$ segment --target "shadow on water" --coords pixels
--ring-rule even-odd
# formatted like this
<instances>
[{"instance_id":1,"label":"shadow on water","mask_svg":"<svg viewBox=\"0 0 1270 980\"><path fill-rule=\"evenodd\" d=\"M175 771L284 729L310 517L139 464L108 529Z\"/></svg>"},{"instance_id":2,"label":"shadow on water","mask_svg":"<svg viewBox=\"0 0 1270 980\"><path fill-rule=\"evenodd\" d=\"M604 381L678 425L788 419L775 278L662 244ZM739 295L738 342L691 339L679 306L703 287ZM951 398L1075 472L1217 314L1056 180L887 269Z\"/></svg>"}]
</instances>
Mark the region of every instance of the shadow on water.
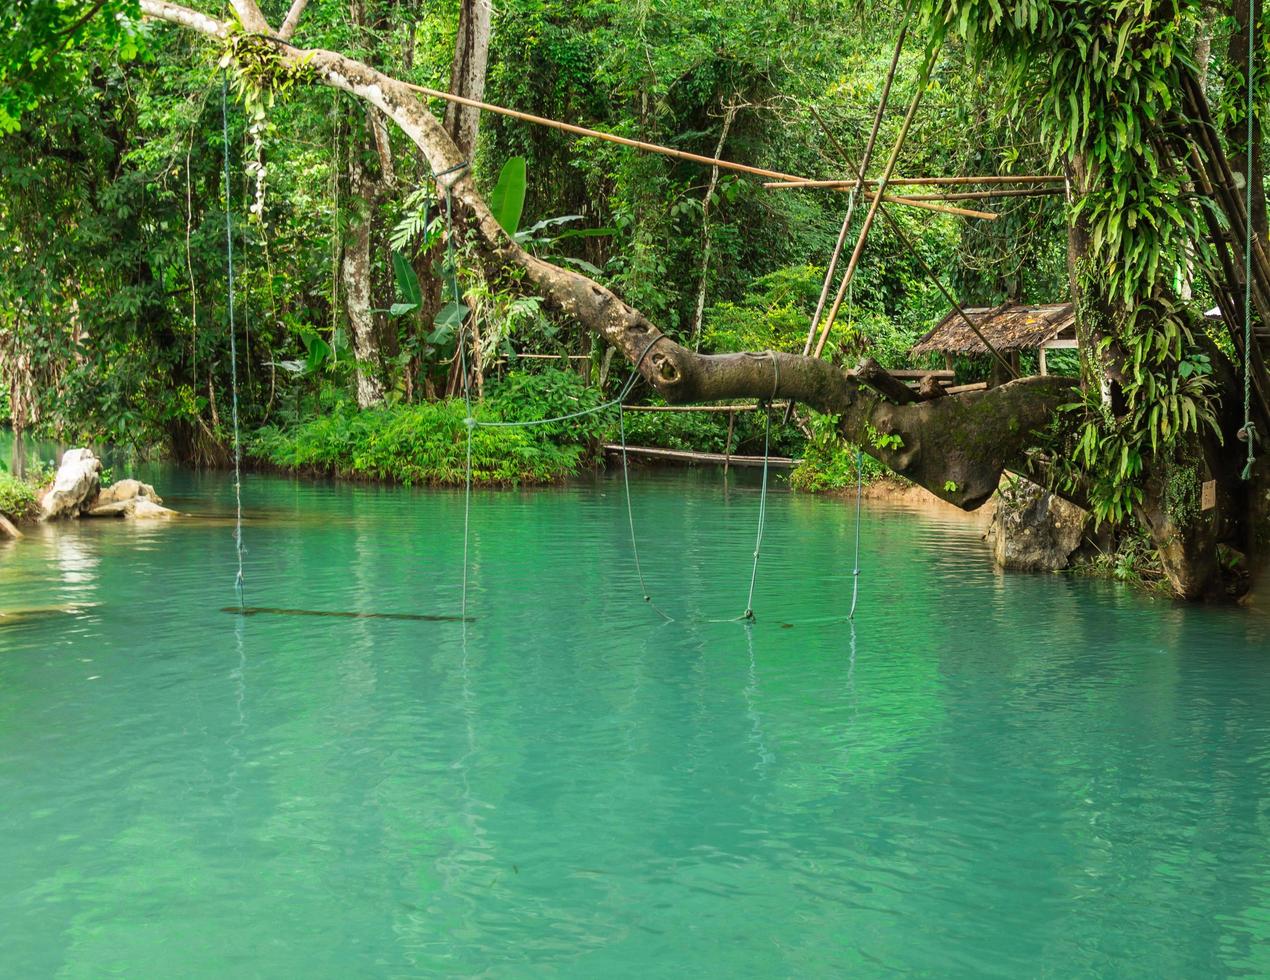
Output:
<instances>
[{"instance_id":1,"label":"shadow on water","mask_svg":"<svg viewBox=\"0 0 1270 980\"><path fill-rule=\"evenodd\" d=\"M475 618L449 615L394 613L379 613L352 611L320 610L312 610L270 607L224 607L219 611L242 616L271 615L367 619L378 619L435 622L473 622Z\"/></svg>"}]
</instances>

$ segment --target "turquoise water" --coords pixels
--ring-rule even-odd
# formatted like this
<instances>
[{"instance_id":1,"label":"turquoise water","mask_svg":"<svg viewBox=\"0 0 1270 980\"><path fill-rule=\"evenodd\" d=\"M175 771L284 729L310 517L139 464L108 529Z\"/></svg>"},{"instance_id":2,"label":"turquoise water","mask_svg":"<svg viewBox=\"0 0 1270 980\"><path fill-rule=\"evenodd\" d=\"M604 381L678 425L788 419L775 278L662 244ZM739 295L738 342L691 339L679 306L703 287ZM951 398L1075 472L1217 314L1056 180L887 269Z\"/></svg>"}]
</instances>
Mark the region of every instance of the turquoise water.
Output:
<instances>
[{"instance_id":1,"label":"turquoise water","mask_svg":"<svg viewBox=\"0 0 1270 980\"><path fill-rule=\"evenodd\" d=\"M975 526L912 510L866 505L861 607L855 627L832 621L850 602L851 507L779 492L772 497L753 628L707 622L743 611L758 498L751 477L724 485L718 472L642 474L633 485L644 567L655 600L678 621L664 626L638 596L619 482L609 477L554 491L477 493L473 511L469 625L401 620L233 615L231 502L225 476L149 470L170 504L195 515L170 526L83 522L0 548L0 610L45 609L0 633L0 973L12 977L683 976L1208 976L1270 974L1270 646L1260 614L1155 603L1109 583L994 573ZM321 610L457 615L460 599L462 494L247 478L248 604Z\"/></svg>"}]
</instances>

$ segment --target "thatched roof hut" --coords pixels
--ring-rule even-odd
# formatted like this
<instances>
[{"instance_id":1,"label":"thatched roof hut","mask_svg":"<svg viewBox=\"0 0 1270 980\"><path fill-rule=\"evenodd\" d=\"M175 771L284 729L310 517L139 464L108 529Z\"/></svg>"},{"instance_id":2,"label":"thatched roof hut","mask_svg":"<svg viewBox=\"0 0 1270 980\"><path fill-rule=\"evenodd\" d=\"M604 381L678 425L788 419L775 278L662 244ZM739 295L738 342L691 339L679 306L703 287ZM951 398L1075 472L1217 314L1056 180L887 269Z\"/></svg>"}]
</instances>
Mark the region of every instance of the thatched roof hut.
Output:
<instances>
[{"instance_id":1,"label":"thatched roof hut","mask_svg":"<svg viewBox=\"0 0 1270 980\"><path fill-rule=\"evenodd\" d=\"M1075 313L1073 303L1034 305L1007 304L989 308L966 308L965 313L989 342L1018 370L1020 352L1038 351L1041 375L1047 373L1046 350L1076 348ZM959 312L953 309L938 325L919 340L909 353L914 357L937 353L943 355L949 367L956 356L972 357L989 355L988 349L969 327ZM994 364L994 384L1006 379L999 378Z\"/></svg>"},{"instance_id":2,"label":"thatched roof hut","mask_svg":"<svg viewBox=\"0 0 1270 980\"><path fill-rule=\"evenodd\" d=\"M988 341L1003 355L1059 346L1075 346L1075 316L1073 303L1024 306L1010 304L989 308L967 308L965 312ZM989 353L982 341L974 334L958 312L952 311L911 349L911 355L916 356L934 353L956 356L981 356ZM1055 344L1054 341L1071 341L1071 344Z\"/></svg>"}]
</instances>

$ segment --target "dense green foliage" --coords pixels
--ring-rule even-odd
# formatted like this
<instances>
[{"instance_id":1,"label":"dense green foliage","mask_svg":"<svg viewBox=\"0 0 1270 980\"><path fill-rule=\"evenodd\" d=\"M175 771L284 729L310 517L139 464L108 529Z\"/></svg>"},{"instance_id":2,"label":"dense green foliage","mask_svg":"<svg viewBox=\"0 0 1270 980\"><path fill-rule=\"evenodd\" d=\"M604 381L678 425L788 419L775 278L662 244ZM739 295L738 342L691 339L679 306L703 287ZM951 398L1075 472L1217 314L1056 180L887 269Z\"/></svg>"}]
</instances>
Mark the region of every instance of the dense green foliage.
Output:
<instances>
[{"instance_id":1,"label":"dense green foliage","mask_svg":"<svg viewBox=\"0 0 1270 980\"><path fill-rule=\"evenodd\" d=\"M407 484L459 486L465 483L467 442L466 409L462 400L453 400L361 410L345 400L322 414L287 427L263 426L247 446L250 457L285 469L352 478L391 480ZM488 485L546 484L576 473L589 458L608 421L599 412L565 422L523 427L476 426L472 441L473 483ZM577 374L554 369L535 374L511 374L474 412L480 423L519 422L556 417L596 407L595 389L585 387Z\"/></svg>"},{"instance_id":2,"label":"dense green foliage","mask_svg":"<svg viewBox=\"0 0 1270 980\"><path fill-rule=\"evenodd\" d=\"M0 470L0 514L12 520L21 521L34 516L38 510L36 489L30 482L18 478L7 472Z\"/></svg>"},{"instance_id":3,"label":"dense green foliage","mask_svg":"<svg viewBox=\"0 0 1270 980\"><path fill-rule=\"evenodd\" d=\"M1190 275L1197 251L1206 249L1201 200L1170 142L1186 140L1178 127L1184 115L1181 74L1198 70L1188 52L1196 37L1235 30L1229 17L1214 23L1212 6L1195 0L1020 0L1006 7L996 0L925 0L937 36L954 31L979 56L992 57L1001 68L1005 98L1035 107L1038 135L1050 149L1051 162L1072 161L1080 193L1071 216L1089 246L1075 268L1093 357L1114 357L1121 408L1114 411L1093 396L1073 405L1080 427L1059 457L1065 462L1064 483L1069 489L1092 479L1089 497L1099 517L1125 520L1144 499L1140 481L1146 460L1206 426L1217 431L1208 359L1195 344L1196 311L1178 300L1176 286ZM1236 119L1244 114L1228 84L1219 100L1219 113ZM1261 9L1261 61L1270 53L1270 17Z\"/></svg>"},{"instance_id":4,"label":"dense green foliage","mask_svg":"<svg viewBox=\"0 0 1270 980\"><path fill-rule=\"evenodd\" d=\"M796 490L813 493L848 490L857 486L859 480L869 482L885 474L887 470L872 457L857 451L856 447L844 443L837 433L835 417L812 412L808 422L809 433L801 462L790 475L790 486Z\"/></svg>"}]
</instances>

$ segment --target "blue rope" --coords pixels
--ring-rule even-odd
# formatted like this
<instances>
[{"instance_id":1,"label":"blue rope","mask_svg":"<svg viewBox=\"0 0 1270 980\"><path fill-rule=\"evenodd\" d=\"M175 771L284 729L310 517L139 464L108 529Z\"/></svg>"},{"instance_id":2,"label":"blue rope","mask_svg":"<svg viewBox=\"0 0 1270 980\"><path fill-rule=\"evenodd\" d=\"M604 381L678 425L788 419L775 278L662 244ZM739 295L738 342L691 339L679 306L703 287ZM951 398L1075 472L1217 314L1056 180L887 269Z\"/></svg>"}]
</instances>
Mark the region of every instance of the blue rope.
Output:
<instances>
[{"instance_id":1,"label":"blue rope","mask_svg":"<svg viewBox=\"0 0 1270 980\"><path fill-rule=\"evenodd\" d=\"M856 464L857 472L857 493L855 517L855 540L852 600L848 620L853 620L857 605L860 570L861 514L862 490L863 483L862 460L862 450L857 448Z\"/></svg>"},{"instance_id":2,"label":"blue rope","mask_svg":"<svg viewBox=\"0 0 1270 980\"><path fill-rule=\"evenodd\" d=\"M1251 285L1252 269L1253 223L1252 211L1254 168L1254 82L1256 22L1256 0L1249 0L1249 11L1246 90L1247 156L1246 180L1244 190L1245 212L1245 264L1244 387L1245 422L1241 434L1247 446L1247 460L1241 476L1244 481L1251 480L1255 461L1255 442L1256 434L1251 405L1252 339Z\"/></svg>"},{"instance_id":3,"label":"blue rope","mask_svg":"<svg viewBox=\"0 0 1270 980\"><path fill-rule=\"evenodd\" d=\"M753 610L753 598L762 543L764 533L768 484L771 417L770 404L765 414L765 433L763 469L755 549L753 553L753 560L751 577L745 612L741 618L745 621L752 622L755 618Z\"/></svg>"},{"instance_id":4,"label":"blue rope","mask_svg":"<svg viewBox=\"0 0 1270 980\"><path fill-rule=\"evenodd\" d=\"M240 609L244 608L244 592L241 479L241 452L239 422L239 404L236 345L233 245L231 202L231 175L229 153L227 94L227 79L222 79L222 117L227 257L228 316L231 362L232 414L234 461L234 487L236 507L235 533L234 537L237 561L235 587L238 597Z\"/></svg>"}]
</instances>

